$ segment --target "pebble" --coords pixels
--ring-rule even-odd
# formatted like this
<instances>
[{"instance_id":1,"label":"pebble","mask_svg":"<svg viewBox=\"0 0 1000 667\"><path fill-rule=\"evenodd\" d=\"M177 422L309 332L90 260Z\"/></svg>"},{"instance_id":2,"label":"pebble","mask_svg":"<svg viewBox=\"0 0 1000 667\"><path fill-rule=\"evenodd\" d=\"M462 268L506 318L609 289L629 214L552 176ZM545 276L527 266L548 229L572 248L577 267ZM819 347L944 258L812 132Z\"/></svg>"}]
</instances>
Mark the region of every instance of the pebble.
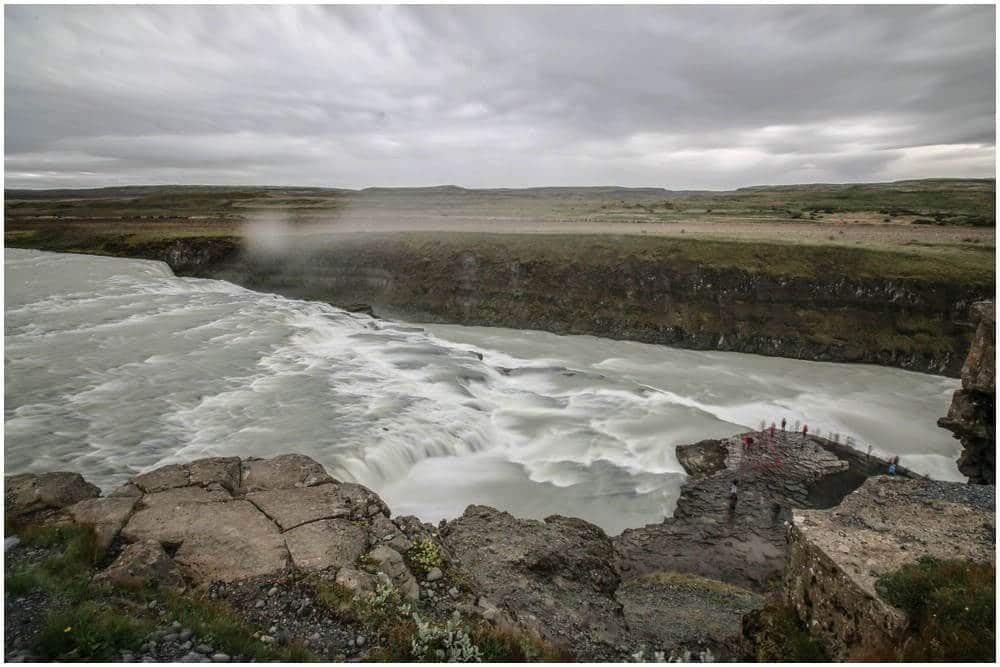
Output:
<instances>
[{"instance_id":1,"label":"pebble","mask_svg":"<svg viewBox=\"0 0 1000 667\"><path fill-rule=\"evenodd\" d=\"M362 635L358 635L355 641L355 644L359 647L363 647L366 642L366 638Z\"/></svg>"},{"instance_id":2,"label":"pebble","mask_svg":"<svg viewBox=\"0 0 1000 667\"><path fill-rule=\"evenodd\" d=\"M134 662L135 658L133 654L129 653L124 653L121 658L123 662Z\"/></svg>"},{"instance_id":3,"label":"pebble","mask_svg":"<svg viewBox=\"0 0 1000 667\"><path fill-rule=\"evenodd\" d=\"M186 641L180 645L180 649L185 651L189 651L192 647L192 642L190 641Z\"/></svg>"},{"instance_id":4,"label":"pebble","mask_svg":"<svg viewBox=\"0 0 1000 667\"><path fill-rule=\"evenodd\" d=\"M196 651L203 654L207 654L212 653L213 649L212 647L206 644L198 644L195 648Z\"/></svg>"},{"instance_id":5,"label":"pebble","mask_svg":"<svg viewBox=\"0 0 1000 667\"><path fill-rule=\"evenodd\" d=\"M151 600L153 601L150 601L148 605L147 605L149 609L155 609L157 606L157 601L155 600Z\"/></svg>"},{"instance_id":6,"label":"pebble","mask_svg":"<svg viewBox=\"0 0 1000 667\"><path fill-rule=\"evenodd\" d=\"M426 577L426 581L431 582L439 580L443 577L443 573L440 568L434 567L427 573Z\"/></svg>"},{"instance_id":7,"label":"pebble","mask_svg":"<svg viewBox=\"0 0 1000 667\"><path fill-rule=\"evenodd\" d=\"M198 653L191 652L184 655L179 661L187 663L194 662L200 662L201 657Z\"/></svg>"},{"instance_id":8,"label":"pebble","mask_svg":"<svg viewBox=\"0 0 1000 667\"><path fill-rule=\"evenodd\" d=\"M176 633L169 633L162 636L162 641L169 642L179 641L179 635Z\"/></svg>"},{"instance_id":9,"label":"pebble","mask_svg":"<svg viewBox=\"0 0 1000 667\"><path fill-rule=\"evenodd\" d=\"M211 656L212 662L229 662L231 657L224 653L216 653Z\"/></svg>"},{"instance_id":10,"label":"pebble","mask_svg":"<svg viewBox=\"0 0 1000 667\"><path fill-rule=\"evenodd\" d=\"M459 598L460 594L459 588L455 587L451 587L448 591L449 596L454 599L455 599Z\"/></svg>"},{"instance_id":11,"label":"pebble","mask_svg":"<svg viewBox=\"0 0 1000 667\"><path fill-rule=\"evenodd\" d=\"M265 604L264 600L260 599L256 601L255 606L257 608L262 608Z\"/></svg>"},{"instance_id":12,"label":"pebble","mask_svg":"<svg viewBox=\"0 0 1000 667\"><path fill-rule=\"evenodd\" d=\"M273 625L269 628L268 633L272 635L276 634L278 629L276 625Z\"/></svg>"},{"instance_id":13,"label":"pebble","mask_svg":"<svg viewBox=\"0 0 1000 667\"><path fill-rule=\"evenodd\" d=\"M10 537L6 537L4 541L4 551L16 546L20 543L20 539L15 536Z\"/></svg>"},{"instance_id":14,"label":"pebble","mask_svg":"<svg viewBox=\"0 0 1000 667\"><path fill-rule=\"evenodd\" d=\"M260 637L260 641L264 643L271 643L275 640L272 636L268 635L261 635Z\"/></svg>"},{"instance_id":15,"label":"pebble","mask_svg":"<svg viewBox=\"0 0 1000 667\"><path fill-rule=\"evenodd\" d=\"M270 596L274 596L278 592L278 588L276 587L272 587L268 592L269 597Z\"/></svg>"},{"instance_id":16,"label":"pebble","mask_svg":"<svg viewBox=\"0 0 1000 667\"><path fill-rule=\"evenodd\" d=\"M185 628L180 632L179 637L182 641L186 641L192 637L193 633L190 629Z\"/></svg>"}]
</instances>

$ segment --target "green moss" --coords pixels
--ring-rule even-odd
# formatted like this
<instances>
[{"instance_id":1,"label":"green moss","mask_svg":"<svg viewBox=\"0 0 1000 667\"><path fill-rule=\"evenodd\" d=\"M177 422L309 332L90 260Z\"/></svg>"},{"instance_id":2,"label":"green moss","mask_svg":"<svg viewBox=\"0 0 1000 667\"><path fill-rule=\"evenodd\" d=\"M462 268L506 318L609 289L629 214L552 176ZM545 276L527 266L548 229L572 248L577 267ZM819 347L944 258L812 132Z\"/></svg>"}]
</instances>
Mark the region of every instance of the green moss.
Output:
<instances>
[{"instance_id":1,"label":"green moss","mask_svg":"<svg viewBox=\"0 0 1000 667\"><path fill-rule=\"evenodd\" d=\"M994 564L923 557L917 561L880 577L875 584L881 598L905 611L909 622L908 635L893 646L894 658L907 661L995 661L995 568Z\"/></svg>"}]
</instances>

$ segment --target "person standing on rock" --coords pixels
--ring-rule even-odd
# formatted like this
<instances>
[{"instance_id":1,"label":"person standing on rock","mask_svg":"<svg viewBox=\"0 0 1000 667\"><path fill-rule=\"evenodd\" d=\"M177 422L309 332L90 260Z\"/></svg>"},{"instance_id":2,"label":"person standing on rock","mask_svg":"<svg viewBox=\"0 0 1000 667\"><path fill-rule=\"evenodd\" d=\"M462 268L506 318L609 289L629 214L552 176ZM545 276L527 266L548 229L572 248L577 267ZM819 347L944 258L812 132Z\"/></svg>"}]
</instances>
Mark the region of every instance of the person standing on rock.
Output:
<instances>
[{"instance_id":1,"label":"person standing on rock","mask_svg":"<svg viewBox=\"0 0 1000 667\"><path fill-rule=\"evenodd\" d=\"M888 467L888 474L891 476L896 476L897 466L894 458L890 463Z\"/></svg>"},{"instance_id":2,"label":"person standing on rock","mask_svg":"<svg viewBox=\"0 0 1000 667\"><path fill-rule=\"evenodd\" d=\"M804 423L802 432L804 437L806 437L808 434L808 425Z\"/></svg>"},{"instance_id":3,"label":"person standing on rock","mask_svg":"<svg viewBox=\"0 0 1000 667\"><path fill-rule=\"evenodd\" d=\"M786 430L786 419L783 417L781 421L781 430L784 431Z\"/></svg>"},{"instance_id":4,"label":"person standing on rock","mask_svg":"<svg viewBox=\"0 0 1000 667\"><path fill-rule=\"evenodd\" d=\"M730 487L729 494L729 509L731 513L735 512L737 502L738 494L738 484L737 480L733 480Z\"/></svg>"}]
</instances>

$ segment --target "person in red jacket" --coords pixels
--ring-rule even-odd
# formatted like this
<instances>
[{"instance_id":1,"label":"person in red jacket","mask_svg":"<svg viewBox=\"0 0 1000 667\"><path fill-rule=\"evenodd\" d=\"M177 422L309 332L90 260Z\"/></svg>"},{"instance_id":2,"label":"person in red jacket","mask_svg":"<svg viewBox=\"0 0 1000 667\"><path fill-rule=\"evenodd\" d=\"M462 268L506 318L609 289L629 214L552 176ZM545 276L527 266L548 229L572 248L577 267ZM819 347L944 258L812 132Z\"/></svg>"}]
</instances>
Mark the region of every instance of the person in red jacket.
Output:
<instances>
[{"instance_id":1,"label":"person in red jacket","mask_svg":"<svg viewBox=\"0 0 1000 667\"><path fill-rule=\"evenodd\" d=\"M808 425L803 425L803 435L806 436L808 435Z\"/></svg>"}]
</instances>

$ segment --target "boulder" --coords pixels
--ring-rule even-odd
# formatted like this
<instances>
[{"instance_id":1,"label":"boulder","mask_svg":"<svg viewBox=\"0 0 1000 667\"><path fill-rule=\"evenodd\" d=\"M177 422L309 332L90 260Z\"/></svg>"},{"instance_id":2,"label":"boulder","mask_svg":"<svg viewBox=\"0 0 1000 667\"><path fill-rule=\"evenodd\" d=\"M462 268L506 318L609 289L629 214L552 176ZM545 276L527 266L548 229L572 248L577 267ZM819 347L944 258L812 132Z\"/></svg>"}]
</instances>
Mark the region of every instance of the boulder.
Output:
<instances>
[{"instance_id":1,"label":"boulder","mask_svg":"<svg viewBox=\"0 0 1000 667\"><path fill-rule=\"evenodd\" d=\"M115 586L137 588L160 585L179 588L183 588L185 584L177 566L169 557L160 544L154 541L143 541L127 545L115 561L106 569L95 577L95 582L109 583Z\"/></svg>"},{"instance_id":2,"label":"boulder","mask_svg":"<svg viewBox=\"0 0 1000 667\"><path fill-rule=\"evenodd\" d=\"M392 548L383 545L375 548L368 554L371 559L375 561L380 571L387 575L392 583L401 594L412 600L417 600L419 596L419 586L416 580L407 567L401 554Z\"/></svg>"},{"instance_id":3,"label":"boulder","mask_svg":"<svg viewBox=\"0 0 1000 667\"><path fill-rule=\"evenodd\" d=\"M243 462L243 490L247 493L258 491L310 487L336 481L326 473L322 465L307 456L296 454L288 454L266 459L248 459Z\"/></svg>"},{"instance_id":4,"label":"boulder","mask_svg":"<svg viewBox=\"0 0 1000 667\"><path fill-rule=\"evenodd\" d=\"M331 567L340 568L354 564L367 549L368 535L365 529L346 519L327 519L301 525L284 533L285 542L294 564L299 569L306 572L323 570Z\"/></svg>"},{"instance_id":5,"label":"boulder","mask_svg":"<svg viewBox=\"0 0 1000 667\"><path fill-rule=\"evenodd\" d=\"M109 497L107 498L90 498L79 502L71 506L68 511L77 524L93 526L97 540L97 547L103 554L118 535L138 501L137 497Z\"/></svg>"},{"instance_id":6,"label":"boulder","mask_svg":"<svg viewBox=\"0 0 1000 667\"><path fill-rule=\"evenodd\" d=\"M5 516L10 519L24 518L33 513L43 510L64 508L85 499L98 497L101 489L86 481L80 474L68 472L51 472L47 473L28 473L5 476Z\"/></svg>"}]
</instances>

